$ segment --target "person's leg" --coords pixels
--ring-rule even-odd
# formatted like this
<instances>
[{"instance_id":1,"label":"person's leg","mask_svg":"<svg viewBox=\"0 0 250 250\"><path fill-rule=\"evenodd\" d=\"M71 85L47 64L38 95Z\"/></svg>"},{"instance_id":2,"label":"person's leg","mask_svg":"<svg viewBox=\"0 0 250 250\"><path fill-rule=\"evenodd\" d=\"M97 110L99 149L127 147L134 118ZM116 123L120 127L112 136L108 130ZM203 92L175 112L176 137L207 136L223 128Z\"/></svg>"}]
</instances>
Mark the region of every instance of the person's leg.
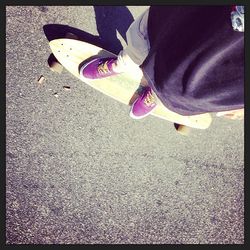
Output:
<instances>
[{"instance_id":1,"label":"person's leg","mask_svg":"<svg viewBox=\"0 0 250 250\"><path fill-rule=\"evenodd\" d=\"M140 76L140 80L142 78L143 74L139 67L145 59L148 54L149 50L149 44L147 32L147 27L148 15L149 9L147 9L132 23L126 33L127 41L127 45L119 54L116 58L98 58L91 61L83 65L80 71L81 75L86 78L97 79L107 77L119 73L126 72L130 72L131 70Z\"/></svg>"},{"instance_id":2,"label":"person's leg","mask_svg":"<svg viewBox=\"0 0 250 250\"><path fill-rule=\"evenodd\" d=\"M147 26L148 19L149 9L147 9L138 17L136 19L130 26L126 33L127 42L127 46L119 53L114 70L120 72L128 71L132 68L138 70L138 75L139 73L142 79L143 73L139 66L141 65L147 56L150 48L148 37Z\"/></svg>"},{"instance_id":3,"label":"person's leg","mask_svg":"<svg viewBox=\"0 0 250 250\"><path fill-rule=\"evenodd\" d=\"M118 57L117 64L120 68L120 69L129 70L130 68L137 69L138 77L140 74L140 83L138 88L136 92L137 97L132 104L130 112L130 116L134 119L140 119L145 117L151 113L155 109L157 105L157 98L150 87L149 88L148 83L139 65L141 65L146 58L150 50L150 46L148 36L147 28L149 9L147 9L142 15L137 18L135 22L132 23L128 30L126 34L128 45L123 51L121 51Z\"/></svg>"},{"instance_id":4,"label":"person's leg","mask_svg":"<svg viewBox=\"0 0 250 250\"><path fill-rule=\"evenodd\" d=\"M136 92L138 95L133 104L130 111L130 116L135 119L140 119L150 114L156 107L157 103L157 99L151 88L149 87L146 79L143 75L143 73L139 66L141 65L146 58L149 52L150 47L149 42L147 28L149 9L147 9L133 22L126 33L127 41L127 46L119 54L116 58L102 58L96 59L83 66L80 72L83 76L93 79L97 79L117 74L124 72L132 72L137 75L140 80L139 86Z\"/></svg>"}]
</instances>

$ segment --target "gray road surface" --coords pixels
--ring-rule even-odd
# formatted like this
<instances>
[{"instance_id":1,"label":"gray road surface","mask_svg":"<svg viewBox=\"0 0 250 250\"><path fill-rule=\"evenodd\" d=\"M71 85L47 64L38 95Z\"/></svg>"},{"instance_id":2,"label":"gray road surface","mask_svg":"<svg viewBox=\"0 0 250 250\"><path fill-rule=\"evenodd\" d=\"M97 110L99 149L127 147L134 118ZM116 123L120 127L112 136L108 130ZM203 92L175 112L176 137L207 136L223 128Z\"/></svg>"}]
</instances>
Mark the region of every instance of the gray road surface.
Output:
<instances>
[{"instance_id":1,"label":"gray road surface","mask_svg":"<svg viewBox=\"0 0 250 250\"><path fill-rule=\"evenodd\" d=\"M6 244L13 244L122 244L126 243L135 244L205 244L240 244L244 243L244 161L243 122L216 118L208 130L193 130L189 138L176 133L171 123L151 116L139 121L132 120L128 115L129 107L122 104L96 91L77 79L65 70L61 75L51 72L47 65L47 59L50 53L48 41L61 32L60 27L67 25L81 31L88 39L102 43L104 47L118 53L128 26L147 6L110 7L76 6L7 6L6 57L7 76L6 89L7 144L6 149ZM47 79L40 85L36 82L41 74ZM71 91L64 91L63 85L70 85Z\"/></svg>"}]
</instances>

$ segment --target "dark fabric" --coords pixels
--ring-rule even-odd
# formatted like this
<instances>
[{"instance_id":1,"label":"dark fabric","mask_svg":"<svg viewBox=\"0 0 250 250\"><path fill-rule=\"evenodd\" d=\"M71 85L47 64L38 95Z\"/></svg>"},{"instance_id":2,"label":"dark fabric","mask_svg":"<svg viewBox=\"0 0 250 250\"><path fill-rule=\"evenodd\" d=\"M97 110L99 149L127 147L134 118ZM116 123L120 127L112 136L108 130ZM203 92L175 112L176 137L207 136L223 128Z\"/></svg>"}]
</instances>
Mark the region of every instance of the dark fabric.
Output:
<instances>
[{"instance_id":1,"label":"dark fabric","mask_svg":"<svg viewBox=\"0 0 250 250\"><path fill-rule=\"evenodd\" d=\"M230 17L231 10L231 6L150 6L148 22L148 33L151 48L149 54L141 66L146 78L156 94L166 107L173 111L183 115L192 115L201 113L223 111L244 108L244 33L233 30Z\"/></svg>"}]
</instances>

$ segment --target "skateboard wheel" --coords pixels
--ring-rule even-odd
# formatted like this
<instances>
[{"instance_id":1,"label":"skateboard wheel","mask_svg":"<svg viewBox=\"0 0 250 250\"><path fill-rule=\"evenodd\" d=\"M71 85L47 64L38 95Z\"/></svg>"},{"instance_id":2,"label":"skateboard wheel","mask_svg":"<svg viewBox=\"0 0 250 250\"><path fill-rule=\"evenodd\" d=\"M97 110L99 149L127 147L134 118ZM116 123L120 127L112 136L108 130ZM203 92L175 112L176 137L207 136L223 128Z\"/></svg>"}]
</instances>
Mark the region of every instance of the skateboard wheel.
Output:
<instances>
[{"instance_id":1,"label":"skateboard wheel","mask_svg":"<svg viewBox=\"0 0 250 250\"><path fill-rule=\"evenodd\" d=\"M63 67L57 60L53 54L51 54L48 59L48 64L50 68L53 72L56 72L60 74L62 72L63 68Z\"/></svg>"},{"instance_id":2,"label":"skateboard wheel","mask_svg":"<svg viewBox=\"0 0 250 250\"><path fill-rule=\"evenodd\" d=\"M187 136L190 134L191 130L191 128L187 126L180 124L174 123L174 126L177 132L180 134Z\"/></svg>"},{"instance_id":3,"label":"skateboard wheel","mask_svg":"<svg viewBox=\"0 0 250 250\"><path fill-rule=\"evenodd\" d=\"M66 32L65 38L73 39L78 40L78 36L70 32L68 32L67 34Z\"/></svg>"}]
</instances>

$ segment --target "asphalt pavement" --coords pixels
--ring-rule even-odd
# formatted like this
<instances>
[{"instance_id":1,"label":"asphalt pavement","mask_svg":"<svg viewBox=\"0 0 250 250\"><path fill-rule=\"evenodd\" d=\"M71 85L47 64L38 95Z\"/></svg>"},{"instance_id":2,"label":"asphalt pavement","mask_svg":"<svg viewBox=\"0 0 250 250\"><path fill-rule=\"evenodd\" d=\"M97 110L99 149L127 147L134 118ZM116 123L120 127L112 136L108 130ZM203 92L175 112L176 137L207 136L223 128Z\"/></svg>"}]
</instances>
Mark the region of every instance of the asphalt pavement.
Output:
<instances>
[{"instance_id":1,"label":"asphalt pavement","mask_svg":"<svg viewBox=\"0 0 250 250\"><path fill-rule=\"evenodd\" d=\"M207 130L193 129L188 137L180 135L176 132L172 123L152 116L136 121L127 116L130 108L96 91L76 78L65 70L60 74L51 71L46 63L50 53L49 40L62 35L67 31L74 31L90 42L101 45L117 54L126 40L125 33L130 23L148 7L146 6L6 6L6 216L6 244L227 244L244 244L244 131L243 122L214 117L212 124ZM44 76L44 82L38 83L39 77ZM69 85L70 90L62 88Z\"/></svg>"}]
</instances>

